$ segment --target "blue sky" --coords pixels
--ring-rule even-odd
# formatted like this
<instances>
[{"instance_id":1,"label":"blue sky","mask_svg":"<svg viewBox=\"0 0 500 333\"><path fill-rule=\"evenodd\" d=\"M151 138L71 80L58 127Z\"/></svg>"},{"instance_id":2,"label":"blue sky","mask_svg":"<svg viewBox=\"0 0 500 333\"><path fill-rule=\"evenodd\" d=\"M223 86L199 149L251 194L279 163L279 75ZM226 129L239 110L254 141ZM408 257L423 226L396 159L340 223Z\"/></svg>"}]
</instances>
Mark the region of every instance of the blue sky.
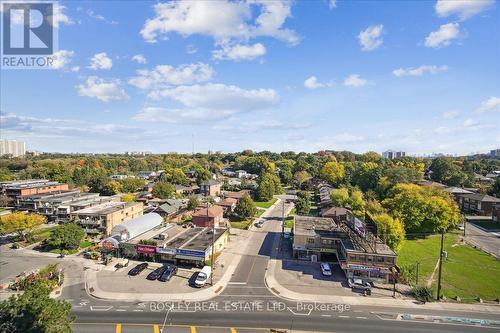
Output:
<instances>
[{"instance_id":1,"label":"blue sky","mask_svg":"<svg viewBox=\"0 0 500 333\"><path fill-rule=\"evenodd\" d=\"M500 147L500 15L495 0L405 1L220 1L163 2L133 1L61 1L56 19L59 42L55 70L1 70L1 138L26 140L29 149L58 152L122 152L126 151L191 152L193 144L196 151L282 150L313 151L330 149L360 152L392 149L405 150L410 154L483 152Z\"/></svg>"}]
</instances>

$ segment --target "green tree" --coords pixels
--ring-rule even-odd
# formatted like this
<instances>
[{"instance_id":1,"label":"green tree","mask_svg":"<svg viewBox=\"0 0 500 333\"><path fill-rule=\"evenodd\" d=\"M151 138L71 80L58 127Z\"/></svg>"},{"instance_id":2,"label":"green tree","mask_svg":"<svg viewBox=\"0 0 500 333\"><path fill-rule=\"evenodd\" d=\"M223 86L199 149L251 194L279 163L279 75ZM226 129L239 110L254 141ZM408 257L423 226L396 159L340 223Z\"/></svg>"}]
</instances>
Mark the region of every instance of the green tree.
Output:
<instances>
[{"instance_id":1,"label":"green tree","mask_svg":"<svg viewBox=\"0 0 500 333\"><path fill-rule=\"evenodd\" d=\"M8 168L6 168L2 167L1 169L0 167L0 181L11 181L13 178Z\"/></svg>"},{"instance_id":2,"label":"green tree","mask_svg":"<svg viewBox=\"0 0 500 333\"><path fill-rule=\"evenodd\" d=\"M122 195L121 200L123 202L131 202L135 201L136 198L134 194L130 193L126 193Z\"/></svg>"},{"instance_id":3,"label":"green tree","mask_svg":"<svg viewBox=\"0 0 500 333\"><path fill-rule=\"evenodd\" d=\"M305 192L307 195L298 196L298 198L295 203L295 207L298 214L301 215L308 215L310 211L311 207L310 202L309 193Z\"/></svg>"},{"instance_id":4,"label":"green tree","mask_svg":"<svg viewBox=\"0 0 500 333\"><path fill-rule=\"evenodd\" d=\"M293 179L293 169L295 162L292 160L285 159L281 160L276 163L279 169L279 175L282 183L287 185L292 183Z\"/></svg>"},{"instance_id":5,"label":"green tree","mask_svg":"<svg viewBox=\"0 0 500 333\"><path fill-rule=\"evenodd\" d=\"M301 188L303 183L310 179L311 177L307 171L296 171L294 175L294 179L297 184L298 188Z\"/></svg>"},{"instance_id":6,"label":"green tree","mask_svg":"<svg viewBox=\"0 0 500 333\"><path fill-rule=\"evenodd\" d=\"M268 201L272 199L275 194L279 194L283 192L280 182L279 178L274 174L270 173L264 173L259 179L258 187L256 193L257 199L260 201Z\"/></svg>"},{"instance_id":7,"label":"green tree","mask_svg":"<svg viewBox=\"0 0 500 333\"><path fill-rule=\"evenodd\" d=\"M380 176L380 170L379 165L373 162L363 162L354 164L354 169L351 181L354 186L358 186L362 191L375 190L377 186Z\"/></svg>"},{"instance_id":8,"label":"green tree","mask_svg":"<svg viewBox=\"0 0 500 333\"><path fill-rule=\"evenodd\" d=\"M144 180L136 178L127 178L119 181L120 185L120 192L125 193L131 193L135 192L140 191L142 190L145 184Z\"/></svg>"},{"instance_id":9,"label":"green tree","mask_svg":"<svg viewBox=\"0 0 500 333\"><path fill-rule=\"evenodd\" d=\"M439 157L434 159L433 158L430 168L432 172L431 177L434 181L440 182L449 186L459 186L465 183L467 179L467 174L463 172L459 166L455 164L452 158L446 157Z\"/></svg>"},{"instance_id":10,"label":"green tree","mask_svg":"<svg viewBox=\"0 0 500 333\"><path fill-rule=\"evenodd\" d=\"M55 300L49 296L52 289L45 284L40 282L27 289L24 293L12 296L8 299L0 303L0 333L72 333L71 325L75 318L70 315L71 306L68 302Z\"/></svg>"},{"instance_id":11,"label":"green tree","mask_svg":"<svg viewBox=\"0 0 500 333\"><path fill-rule=\"evenodd\" d=\"M349 203L349 192L347 188L339 188L337 189L333 189L331 193L330 192L330 197L334 205L337 206L343 207Z\"/></svg>"},{"instance_id":12,"label":"green tree","mask_svg":"<svg viewBox=\"0 0 500 333\"><path fill-rule=\"evenodd\" d=\"M155 197L163 199L167 199L173 197L175 193L175 186L167 182L161 181L154 185L153 190L152 188L152 193Z\"/></svg>"},{"instance_id":13,"label":"green tree","mask_svg":"<svg viewBox=\"0 0 500 333\"><path fill-rule=\"evenodd\" d=\"M62 250L68 250L77 249L80 243L83 239L85 235L84 230L79 226L73 223L68 223L57 227L52 230L48 239L47 238L47 243L54 248L58 248Z\"/></svg>"},{"instance_id":14,"label":"green tree","mask_svg":"<svg viewBox=\"0 0 500 333\"><path fill-rule=\"evenodd\" d=\"M404 226L399 220L392 217L386 213L379 213L371 216L377 226L378 235L381 239L385 241L388 246L396 252L397 252L401 249L405 236Z\"/></svg>"},{"instance_id":15,"label":"green tree","mask_svg":"<svg viewBox=\"0 0 500 333\"><path fill-rule=\"evenodd\" d=\"M257 210L256 206L254 202L248 194L246 194L240 199L239 199L235 208L235 213L239 216L246 219L255 216Z\"/></svg>"},{"instance_id":16,"label":"green tree","mask_svg":"<svg viewBox=\"0 0 500 333\"><path fill-rule=\"evenodd\" d=\"M489 191L490 194L500 198L500 177L496 177L495 181L491 187Z\"/></svg>"},{"instance_id":17,"label":"green tree","mask_svg":"<svg viewBox=\"0 0 500 333\"><path fill-rule=\"evenodd\" d=\"M343 180L345 175L344 165L335 161L331 161L324 164L320 171L320 177L325 180L332 184L336 185L340 184Z\"/></svg>"},{"instance_id":18,"label":"green tree","mask_svg":"<svg viewBox=\"0 0 500 333\"><path fill-rule=\"evenodd\" d=\"M190 195L188 199L187 208L190 210L195 210L199 205L199 200L197 196L195 195Z\"/></svg>"},{"instance_id":19,"label":"green tree","mask_svg":"<svg viewBox=\"0 0 500 333\"><path fill-rule=\"evenodd\" d=\"M352 190L349 198L349 205L353 212L353 214L359 217L363 217L365 213L365 204L363 192L357 189L353 189L355 190Z\"/></svg>"},{"instance_id":20,"label":"green tree","mask_svg":"<svg viewBox=\"0 0 500 333\"><path fill-rule=\"evenodd\" d=\"M460 214L456 204L447 192L437 188L412 184L398 184L393 188L391 196L383 201L384 207L388 209L392 216L398 219L403 223L406 233L435 233L441 230L446 230L454 226L458 223Z\"/></svg>"},{"instance_id":21,"label":"green tree","mask_svg":"<svg viewBox=\"0 0 500 333\"><path fill-rule=\"evenodd\" d=\"M0 234L4 234L17 233L22 239L26 241L28 236L32 231L32 230L46 222L46 220L44 216L37 214L27 214L19 212L16 212L11 214L0 216Z\"/></svg>"}]
</instances>

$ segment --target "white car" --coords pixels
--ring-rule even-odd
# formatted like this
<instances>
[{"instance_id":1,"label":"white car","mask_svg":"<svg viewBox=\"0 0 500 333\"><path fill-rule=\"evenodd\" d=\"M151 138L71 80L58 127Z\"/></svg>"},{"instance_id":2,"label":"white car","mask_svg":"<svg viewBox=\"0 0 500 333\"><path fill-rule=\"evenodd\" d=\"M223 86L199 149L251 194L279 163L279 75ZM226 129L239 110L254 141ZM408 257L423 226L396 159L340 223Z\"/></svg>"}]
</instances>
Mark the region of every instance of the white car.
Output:
<instances>
[{"instance_id":1,"label":"white car","mask_svg":"<svg viewBox=\"0 0 500 333\"><path fill-rule=\"evenodd\" d=\"M331 276L332 274L332 272L329 264L327 263L321 263L320 265L322 273L325 276Z\"/></svg>"}]
</instances>

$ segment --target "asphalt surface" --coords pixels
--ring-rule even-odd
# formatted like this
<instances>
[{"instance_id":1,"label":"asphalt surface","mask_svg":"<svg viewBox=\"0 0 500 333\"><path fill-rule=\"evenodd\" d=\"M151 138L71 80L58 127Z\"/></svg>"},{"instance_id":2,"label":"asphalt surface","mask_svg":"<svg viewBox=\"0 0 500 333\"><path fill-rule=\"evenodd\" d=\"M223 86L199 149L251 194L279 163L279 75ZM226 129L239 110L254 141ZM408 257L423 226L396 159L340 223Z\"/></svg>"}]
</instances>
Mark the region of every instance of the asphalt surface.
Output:
<instances>
[{"instance_id":1,"label":"asphalt surface","mask_svg":"<svg viewBox=\"0 0 500 333\"><path fill-rule=\"evenodd\" d=\"M466 235L465 239L468 243L477 247L484 251L489 253L500 259L500 232L490 232L484 231L476 226L472 223L468 222L465 229Z\"/></svg>"},{"instance_id":2,"label":"asphalt surface","mask_svg":"<svg viewBox=\"0 0 500 333\"><path fill-rule=\"evenodd\" d=\"M270 332L270 328L291 332L307 331L312 332L401 332L409 333L426 332L499 332L500 322L494 326L499 316L491 313L473 313L449 311L432 311L421 309L401 309L390 307L353 306L338 304L330 304L320 308L318 304L290 302L277 297L267 289L264 280L266 268L275 238L281 236L276 231L280 221L282 207L278 206L272 210L262 229L254 231L250 237L246 255L243 256L228 285L220 296L207 302L191 303L123 302L106 301L93 298L86 294L83 279L83 269L80 274L76 267L72 266L71 284L64 288L61 297L72 304L72 312L77 317L73 328L76 333L91 333L152 332L156 333L207 332ZM1 258L10 262L16 260Z\"/></svg>"}]
</instances>

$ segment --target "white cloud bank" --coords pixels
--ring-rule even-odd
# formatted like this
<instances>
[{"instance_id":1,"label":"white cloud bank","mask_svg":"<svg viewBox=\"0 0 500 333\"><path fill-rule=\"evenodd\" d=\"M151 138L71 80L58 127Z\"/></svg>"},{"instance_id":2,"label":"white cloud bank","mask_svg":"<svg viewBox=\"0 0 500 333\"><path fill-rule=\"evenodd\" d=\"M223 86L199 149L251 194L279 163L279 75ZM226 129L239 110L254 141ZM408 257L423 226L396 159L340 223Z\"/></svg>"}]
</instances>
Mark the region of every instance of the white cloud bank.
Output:
<instances>
[{"instance_id":1,"label":"white cloud bank","mask_svg":"<svg viewBox=\"0 0 500 333\"><path fill-rule=\"evenodd\" d=\"M500 98L492 96L488 99L482 102L480 106L480 107L475 111L480 113L489 112L500 112Z\"/></svg>"},{"instance_id":2,"label":"white cloud bank","mask_svg":"<svg viewBox=\"0 0 500 333\"><path fill-rule=\"evenodd\" d=\"M146 64L147 62L147 61L144 55L142 54L137 54L132 57L132 60L138 63L139 64Z\"/></svg>"},{"instance_id":3,"label":"white cloud bank","mask_svg":"<svg viewBox=\"0 0 500 333\"><path fill-rule=\"evenodd\" d=\"M351 74L344 80L344 84L345 86L354 87L360 87L364 86L369 82L365 79L361 78L362 77L358 74Z\"/></svg>"},{"instance_id":4,"label":"white cloud bank","mask_svg":"<svg viewBox=\"0 0 500 333\"><path fill-rule=\"evenodd\" d=\"M415 68L410 67L406 68L400 68L393 71L393 74L398 77L411 76L421 76L425 74L425 73L434 74L441 72L447 71L448 70L448 66L444 65L440 66L430 65L422 65L422 66Z\"/></svg>"},{"instance_id":5,"label":"white cloud bank","mask_svg":"<svg viewBox=\"0 0 500 333\"><path fill-rule=\"evenodd\" d=\"M309 89L316 89L326 87L330 87L334 84L330 82L326 83L323 83L319 82L316 76L312 76L310 77L304 81L304 87L308 88Z\"/></svg>"},{"instance_id":6,"label":"white cloud bank","mask_svg":"<svg viewBox=\"0 0 500 333\"><path fill-rule=\"evenodd\" d=\"M451 15L457 15L461 20L465 20L482 12L490 8L494 5L495 1L493 0L439 0L436 2L435 9L437 14L442 17L447 17Z\"/></svg>"},{"instance_id":7,"label":"white cloud bank","mask_svg":"<svg viewBox=\"0 0 500 333\"><path fill-rule=\"evenodd\" d=\"M260 43L256 43L252 45L235 44L231 46L226 44L222 45L220 49L214 50L212 53L214 59L221 60L232 60L236 61L247 60L253 60L266 54L266 49L264 45Z\"/></svg>"},{"instance_id":8,"label":"white cloud bank","mask_svg":"<svg viewBox=\"0 0 500 333\"><path fill-rule=\"evenodd\" d=\"M108 70L112 68L113 64L112 59L108 57L106 53L102 51L102 53L95 54L91 59L91 60L90 64L88 68L95 70L100 70L100 69L104 70Z\"/></svg>"},{"instance_id":9,"label":"white cloud bank","mask_svg":"<svg viewBox=\"0 0 500 333\"><path fill-rule=\"evenodd\" d=\"M95 76L91 76L87 78L84 84L77 85L78 92L80 96L84 96L98 99L102 101L106 102L114 100L128 100L129 98L125 91L121 86L120 80L116 79L106 80L99 78Z\"/></svg>"},{"instance_id":10,"label":"white cloud bank","mask_svg":"<svg viewBox=\"0 0 500 333\"><path fill-rule=\"evenodd\" d=\"M151 70L137 70L137 76L131 78L128 82L130 84L141 89L158 89L166 86L177 85L182 85L205 82L209 80L214 76L215 72L209 64L201 63L189 64L183 64L176 67L168 65L159 65Z\"/></svg>"},{"instance_id":11,"label":"white cloud bank","mask_svg":"<svg viewBox=\"0 0 500 333\"><path fill-rule=\"evenodd\" d=\"M75 54L75 52L70 50L60 50L56 52L53 55L52 60L53 58L52 67L55 69L66 69L69 63L71 62L72 58Z\"/></svg>"},{"instance_id":12,"label":"white cloud bank","mask_svg":"<svg viewBox=\"0 0 500 333\"><path fill-rule=\"evenodd\" d=\"M432 48L439 48L451 45L452 40L459 38L460 34L459 25L458 23L449 23L440 26L438 30L430 33L425 39L425 46Z\"/></svg>"}]
</instances>

